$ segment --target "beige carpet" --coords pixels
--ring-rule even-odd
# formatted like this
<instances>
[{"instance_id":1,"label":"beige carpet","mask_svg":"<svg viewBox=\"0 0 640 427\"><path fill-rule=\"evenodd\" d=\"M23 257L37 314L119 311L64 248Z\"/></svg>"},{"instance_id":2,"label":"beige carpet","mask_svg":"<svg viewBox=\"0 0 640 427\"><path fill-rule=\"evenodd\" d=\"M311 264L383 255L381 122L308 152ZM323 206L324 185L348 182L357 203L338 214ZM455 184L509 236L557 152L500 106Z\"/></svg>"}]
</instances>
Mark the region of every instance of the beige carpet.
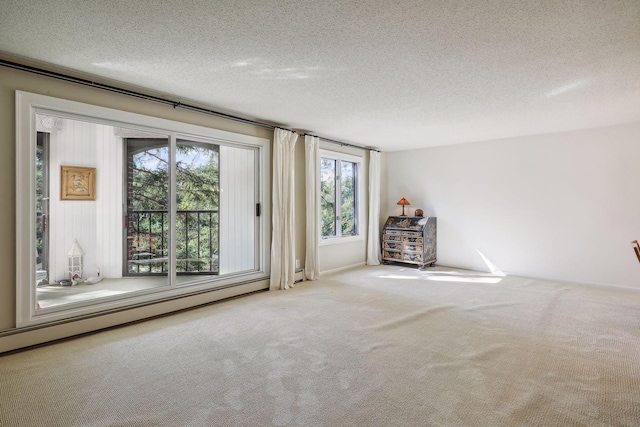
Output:
<instances>
[{"instance_id":1,"label":"beige carpet","mask_svg":"<svg viewBox=\"0 0 640 427\"><path fill-rule=\"evenodd\" d=\"M493 426L640 426L640 293L438 268L423 272L399 266L362 267L313 282L299 283L293 290L263 293L0 358L0 426Z\"/></svg>"}]
</instances>

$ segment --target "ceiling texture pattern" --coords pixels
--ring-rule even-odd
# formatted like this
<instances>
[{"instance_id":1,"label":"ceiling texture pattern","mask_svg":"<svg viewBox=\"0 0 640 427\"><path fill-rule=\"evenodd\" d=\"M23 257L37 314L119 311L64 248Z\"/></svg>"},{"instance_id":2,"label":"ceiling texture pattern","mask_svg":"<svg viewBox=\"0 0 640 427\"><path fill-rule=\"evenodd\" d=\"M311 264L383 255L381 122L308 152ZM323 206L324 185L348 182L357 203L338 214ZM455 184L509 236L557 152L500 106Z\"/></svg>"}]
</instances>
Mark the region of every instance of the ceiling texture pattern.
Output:
<instances>
[{"instance_id":1,"label":"ceiling texture pattern","mask_svg":"<svg viewBox=\"0 0 640 427\"><path fill-rule=\"evenodd\" d=\"M392 151L613 125L640 121L640 1L568 1L447 0L435 1L327 1L207 0L153 1L54 0L46 1L0 0L0 57L11 60L34 61L55 70L69 69L255 119L363 146Z\"/></svg>"}]
</instances>

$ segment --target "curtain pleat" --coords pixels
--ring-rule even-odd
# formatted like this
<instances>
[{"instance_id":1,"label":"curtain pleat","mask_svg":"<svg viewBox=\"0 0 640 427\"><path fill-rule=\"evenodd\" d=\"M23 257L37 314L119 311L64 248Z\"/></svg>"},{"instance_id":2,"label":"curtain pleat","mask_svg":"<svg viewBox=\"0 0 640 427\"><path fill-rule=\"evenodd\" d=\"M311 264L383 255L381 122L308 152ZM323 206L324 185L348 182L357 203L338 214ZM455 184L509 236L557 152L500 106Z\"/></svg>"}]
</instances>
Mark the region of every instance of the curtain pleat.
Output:
<instances>
[{"instance_id":1,"label":"curtain pleat","mask_svg":"<svg viewBox=\"0 0 640 427\"><path fill-rule=\"evenodd\" d=\"M295 228L294 224L295 146L298 136L295 132L276 128L274 132L273 155L272 226L271 269L270 290L281 289L286 289L293 287L295 271Z\"/></svg>"},{"instance_id":2,"label":"curtain pleat","mask_svg":"<svg viewBox=\"0 0 640 427\"><path fill-rule=\"evenodd\" d=\"M369 158L369 209L368 226L367 249L367 265L379 265L381 257L379 216L380 212L380 152L371 150Z\"/></svg>"},{"instance_id":3,"label":"curtain pleat","mask_svg":"<svg viewBox=\"0 0 640 427\"><path fill-rule=\"evenodd\" d=\"M307 280L317 280L319 277L319 250L320 228L320 169L319 138L311 135L305 135L305 158L306 180L306 239L305 276Z\"/></svg>"}]
</instances>

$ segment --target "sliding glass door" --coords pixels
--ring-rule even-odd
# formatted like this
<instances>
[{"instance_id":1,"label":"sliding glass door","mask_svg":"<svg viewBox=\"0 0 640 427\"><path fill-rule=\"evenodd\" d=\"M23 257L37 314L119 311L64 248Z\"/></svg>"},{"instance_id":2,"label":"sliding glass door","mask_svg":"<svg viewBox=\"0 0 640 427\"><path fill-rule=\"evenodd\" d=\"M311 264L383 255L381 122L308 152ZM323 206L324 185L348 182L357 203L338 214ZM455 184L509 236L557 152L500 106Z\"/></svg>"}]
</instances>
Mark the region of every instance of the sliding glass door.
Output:
<instances>
[{"instance_id":1,"label":"sliding glass door","mask_svg":"<svg viewBox=\"0 0 640 427\"><path fill-rule=\"evenodd\" d=\"M125 184L126 211L125 215L126 225L124 229L124 251L125 261L122 266L124 276L168 276L170 243L169 232L169 171L169 148L168 139L139 138L127 137L124 143L126 147Z\"/></svg>"},{"instance_id":2,"label":"sliding glass door","mask_svg":"<svg viewBox=\"0 0 640 427\"><path fill-rule=\"evenodd\" d=\"M253 277L267 277L268 224L261 214L260 204L264 202L264 185L260 172L268 160L268 145L230 141L226 133L224 138L209 137L210 130L194 127L188 136L170 128L173 122L160 121L166 128L145 126L143 119L140 125L125 124L106 117L82 115L50 108L34 108L35 133L28 138L32 148L19 148L21 156L29 155L31 160L19 169L30 171L26 176L35 189L32 200L23 203L24 210L34 212L31 225L18 225L24 230L34 257L25 249L18 265L31 279L19 286L19 319L36 318L40 315L85 312L92 307L129 299L138 301L164 298L161 293L180 294L189 288L199 289L226 286Z\"/></svg>"}]
</instances>

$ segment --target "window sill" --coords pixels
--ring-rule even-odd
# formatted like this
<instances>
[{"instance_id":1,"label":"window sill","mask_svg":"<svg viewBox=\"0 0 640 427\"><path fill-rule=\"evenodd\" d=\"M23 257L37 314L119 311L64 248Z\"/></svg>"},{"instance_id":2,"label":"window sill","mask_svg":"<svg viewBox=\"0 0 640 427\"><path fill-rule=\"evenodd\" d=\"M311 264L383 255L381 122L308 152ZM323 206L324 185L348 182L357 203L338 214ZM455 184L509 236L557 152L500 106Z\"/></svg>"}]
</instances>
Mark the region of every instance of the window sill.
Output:
<instances>
[{"instance_id":1,"label":"window sill","mask_svg":"<svg viewBox=\"0 0 640 427\"><path fill-rule=\"evenodd\" d=\"M337 237L326 238L322 238L319 242L319 246L325 246L337 244L357 242L358 241L364 241L364 236L360 235L355 236Z\"/></svg>"}]
</instances>

